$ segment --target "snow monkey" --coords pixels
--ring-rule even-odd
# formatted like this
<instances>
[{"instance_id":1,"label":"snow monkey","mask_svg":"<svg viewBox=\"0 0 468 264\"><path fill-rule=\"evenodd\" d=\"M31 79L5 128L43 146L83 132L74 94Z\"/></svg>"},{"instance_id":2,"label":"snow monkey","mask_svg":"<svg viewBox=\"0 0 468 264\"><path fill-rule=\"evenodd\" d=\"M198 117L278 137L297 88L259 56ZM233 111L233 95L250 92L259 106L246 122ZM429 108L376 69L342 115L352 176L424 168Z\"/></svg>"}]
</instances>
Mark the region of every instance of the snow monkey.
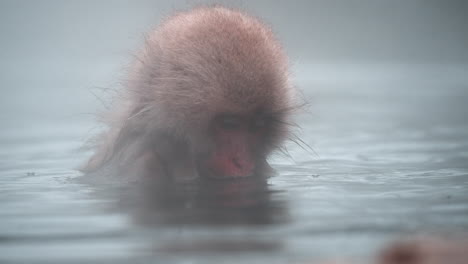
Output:
<instances>
[{"instance_id":1,"label":"snow monkey","mask_svg":"<svg viewBox=\"0 0 468 264\"><path fill-rule=\"evenodd\" d=\"M128 173L163 174L170 177L188 177L235 178L262 174L270 168L266 160L269 154L282 146L284 140L290 136L289 120L296 101L295 90L289 81L287 57L270 28L258 19L240 11L218 6L208 6L178 13L167 18L153 31L148 34L144 46L133 65L123 86L122 94L114 103L104 120L108 129L96 138L95 153L82 170L86 172L96 172L107 166L117 166Z\"/></svg>"}]
</instances>

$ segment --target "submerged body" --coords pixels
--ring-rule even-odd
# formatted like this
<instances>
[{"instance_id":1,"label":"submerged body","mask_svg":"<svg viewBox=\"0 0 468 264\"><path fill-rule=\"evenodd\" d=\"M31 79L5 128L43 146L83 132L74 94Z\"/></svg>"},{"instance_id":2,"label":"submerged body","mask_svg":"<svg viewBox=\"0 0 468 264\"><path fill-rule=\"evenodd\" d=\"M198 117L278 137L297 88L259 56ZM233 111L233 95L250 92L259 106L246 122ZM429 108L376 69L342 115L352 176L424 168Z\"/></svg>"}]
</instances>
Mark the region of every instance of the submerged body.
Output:
<instances>
[{"instance_id":1,"label":"submerged body","mask_svg":"<svg viewBox=\"0 0 468 264\"><path fill-rule=\"evenodd\" d=\"M260 174L269 168L265 158L275 149L279 148L290 132L287 126L290 113L294 106L294 91L288 80L288 62L283 50L270 29L257 19L241 12L222 7L203 7L171 16L147 36L145 45L130 73L122 94L104 120L109 128L96 139L96 151L83 170L87 172L95 172L109 166L117 167L125 174L162 175L178 178L205 176L221 178L242 177Z\"/></svg>"}]
</instances>

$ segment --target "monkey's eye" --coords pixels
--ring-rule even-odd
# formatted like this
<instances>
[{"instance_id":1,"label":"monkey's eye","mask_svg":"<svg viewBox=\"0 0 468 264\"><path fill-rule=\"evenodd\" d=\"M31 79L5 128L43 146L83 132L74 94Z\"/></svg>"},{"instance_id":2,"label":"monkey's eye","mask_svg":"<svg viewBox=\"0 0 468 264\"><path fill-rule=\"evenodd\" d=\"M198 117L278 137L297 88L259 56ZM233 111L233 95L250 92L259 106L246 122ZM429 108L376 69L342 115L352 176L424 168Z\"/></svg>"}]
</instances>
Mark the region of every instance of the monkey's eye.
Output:
<instances>
[{"instance_id":1,"label":"monkey's eye","mask_svg":"<svg viewBox=\"0 0 468 264\"><path fill-rule=\"evenodd\" d=\"M263 117L259 118L256 118L251 125L252 132L253 131L261 131L265 129L269 124L269 120L267 118Z\"/></svg>"},{"instance_id":2,"label":"monkey's eye","mask_svg":"<svg viewBox=\"0 0 468 264\"><path fill-rule=\"evenodd\" d=\"M218 124L221 128L225 129L230 130L238 129L241 125L241 121L238 117L232 116L224 116L219 119Z\"/></svg>"}]
</instances>

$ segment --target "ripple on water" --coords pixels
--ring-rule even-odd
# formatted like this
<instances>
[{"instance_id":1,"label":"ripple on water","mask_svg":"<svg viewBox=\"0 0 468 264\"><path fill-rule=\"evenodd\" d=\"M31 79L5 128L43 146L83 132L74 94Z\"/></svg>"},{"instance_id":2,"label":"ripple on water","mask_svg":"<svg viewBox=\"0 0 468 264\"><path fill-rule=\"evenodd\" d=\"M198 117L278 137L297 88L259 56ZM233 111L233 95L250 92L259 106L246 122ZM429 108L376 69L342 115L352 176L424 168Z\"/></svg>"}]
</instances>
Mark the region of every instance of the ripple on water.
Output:
<instances>
[{"instance_id":1,"label":"ripple on water","mask_svg":"<svg viewBox=\"0 0 468 264\"><path fill-rule=\"evenodd\" d=\"M278 174L263 184L245 182L214 184L210 186L184 186L180 188L154 191L150 188L114 183L93 184L76 181L80 176L74 169L88 154L77 151L93 124L68 122L27 122L35 130L26 130L12 125L0 132L0 262L73 263L93 262L126 263L130 262L193 263L245 262L252 263L283 263L340 256L368 257L385 243L397 237L421 234L468 232L468 136L466 100L468 96L466 89L449 89L453 83L434 83L429 87L415 81L406 83L377 81L373 83L331 82L322 78L300 84L305 87L316 87L311 113L301 116L298 121L302 126L302 138L312 149L289 144L285 155L275 155L271 161ZM444 109L436 109L434 105L445 105Z\"/></svg>"}]
</instances>

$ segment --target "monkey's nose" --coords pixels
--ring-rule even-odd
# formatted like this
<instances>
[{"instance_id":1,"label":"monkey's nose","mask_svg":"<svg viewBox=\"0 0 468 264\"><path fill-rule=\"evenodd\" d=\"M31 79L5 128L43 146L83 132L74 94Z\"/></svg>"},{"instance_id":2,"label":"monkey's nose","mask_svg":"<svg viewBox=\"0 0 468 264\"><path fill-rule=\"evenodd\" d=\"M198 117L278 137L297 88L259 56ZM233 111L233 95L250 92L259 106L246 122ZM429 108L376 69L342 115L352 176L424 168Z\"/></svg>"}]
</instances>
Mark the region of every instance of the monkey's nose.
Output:
<instances>
[{"instance_id":1,"label":"monkey's nose","mask_svg":"<svg viewBox=\"0 0 468 264\"><path fill-rule=\"evenodd\" d=\"M243 177L251 176L253 172L254 168L254 167L253 163L251 163L242 159L240 159L236 157L234 157L233 159L232 157L232 162L236 169L237 174L234 176Z\"/></svg>"},{"instance_id":2,"label":"monkey's nose","mask_svg":"<svg viewBox=\"0 0 468 264\"><path fill-rule=\"evenodd\" d=\"M242 167L242 166L237 158L233 158L233 163L237 168L241 169Z\"/></svg>"}]
</instances>

